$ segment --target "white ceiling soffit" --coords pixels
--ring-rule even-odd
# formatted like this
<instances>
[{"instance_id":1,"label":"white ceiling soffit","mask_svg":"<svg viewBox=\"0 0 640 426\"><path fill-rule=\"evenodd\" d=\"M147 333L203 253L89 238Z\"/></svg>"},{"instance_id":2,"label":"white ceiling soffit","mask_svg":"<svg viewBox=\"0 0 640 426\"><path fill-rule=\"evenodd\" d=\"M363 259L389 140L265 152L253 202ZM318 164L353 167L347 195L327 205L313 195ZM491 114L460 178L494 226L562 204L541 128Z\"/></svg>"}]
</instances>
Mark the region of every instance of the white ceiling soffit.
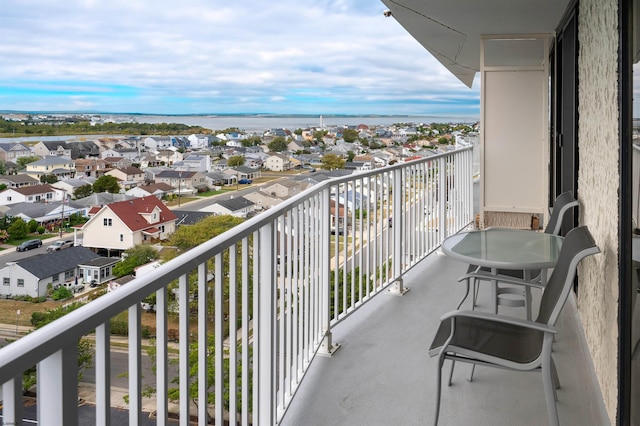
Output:
<instances>
[{"instance_id":1,"label":"white ceiling soffit","mask_svg":"<svg viewBox=\"0 0 640 426\"><path fill-rule=\"evenodd\" d=\"M527 34L553 33L560 22L570 0L381 0L389 9L396 20L441 63L461 81L470 88L476 72L480 70L480 35Z\"/></svg>"}]
</instances>

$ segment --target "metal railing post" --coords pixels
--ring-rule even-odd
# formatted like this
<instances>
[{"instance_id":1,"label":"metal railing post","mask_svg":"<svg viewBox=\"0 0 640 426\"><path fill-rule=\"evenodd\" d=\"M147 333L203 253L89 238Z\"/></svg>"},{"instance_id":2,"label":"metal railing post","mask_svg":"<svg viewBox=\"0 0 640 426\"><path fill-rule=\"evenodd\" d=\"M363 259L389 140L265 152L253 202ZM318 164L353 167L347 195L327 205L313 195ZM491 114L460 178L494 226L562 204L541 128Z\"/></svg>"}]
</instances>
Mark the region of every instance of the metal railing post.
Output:
<instances>
[{"instance_id":1,"label":"metal railing post","mask_svg":"<svg viewBox=\"0 0 640 426\"><path fill-rule=\"evenodd\" d=\"M321 275L320 279L321 285L321 305L320 309L322 333L323 336L318 353L320 355L327 356L331 356L340 348L340 344L332 344L331 321L331 284L330 280L331 268L330 243L331 233L330 226L331 204L329 188L325 188L322 192L321 201L321 211L320 236L322 256ZM336 217L339 208L336 207ZM338 232L336 232L336 238L338 238ZM337 261L335 267L338 268Z\"/></svg>"},{"instance_id":2,"label":"metal railing post","mask_svg":"<svg viewBox=\"0 0 640 426\"><path fill-rule=\"evenodd\" d=\"M409 290L403 286L403 281L402 272L405 261L403 234L405 231L405 224L403 208L405 204L404 202L405 194L403 176L403 170L398 168L393 171L393 219L392 236L393 240L391 257L392 261L393 281L388 291L391 294L398 295L402 295Z\"/></svg>"},{"instance_id":3,"label":"metal railing post","mask_svg":"<svg viewBox=\"0 0 640 426\"><path fill-rule=\"evenodd\" d=\"M254 414L254 423L262 425L270 425L275 423L275 365L274 348L273 348L275 333L275 286L274 266L275 262L273 249L274 227L272 221L259 229L259 240L260 256L258 260L259 264L258 313L257 311L259 342L257 348L257 358L258 402L254 401L254 409L258 409Z\"/></svg>"}]
</instances>

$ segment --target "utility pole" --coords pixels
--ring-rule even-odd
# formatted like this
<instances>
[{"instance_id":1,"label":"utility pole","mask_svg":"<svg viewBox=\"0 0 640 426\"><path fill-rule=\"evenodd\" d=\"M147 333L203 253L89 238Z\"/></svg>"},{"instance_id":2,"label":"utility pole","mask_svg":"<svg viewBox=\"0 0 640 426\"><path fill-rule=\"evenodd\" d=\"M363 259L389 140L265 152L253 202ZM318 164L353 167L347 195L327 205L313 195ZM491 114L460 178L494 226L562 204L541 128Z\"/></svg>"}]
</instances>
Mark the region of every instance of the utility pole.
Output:
<instances>
[{"instance_id":1,"label":"utility pole","mask_svg":"<svg viewBox=\"0 0 640 426\"><path fill-rule=\"evenodd\" d=\"M61 213L61 221L59 231L59 237L62 238L64 221L64 206L66 199L66 192L67 191L63 190L63 195Z\"/></svg>"}]
</instances>

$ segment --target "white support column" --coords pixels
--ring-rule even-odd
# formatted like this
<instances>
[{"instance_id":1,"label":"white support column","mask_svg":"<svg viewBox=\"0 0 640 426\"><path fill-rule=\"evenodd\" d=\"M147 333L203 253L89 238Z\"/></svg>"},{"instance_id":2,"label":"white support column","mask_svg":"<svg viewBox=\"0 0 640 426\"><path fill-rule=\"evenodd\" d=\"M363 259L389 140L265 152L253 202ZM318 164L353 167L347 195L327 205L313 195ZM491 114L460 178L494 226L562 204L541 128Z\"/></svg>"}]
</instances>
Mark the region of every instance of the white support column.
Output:
<instances>
[{"instance_id":1,"label":"white support column","mask_svg":"<svg viewBox=\"0 0 640 426\"><path fill-rule=\"evenodd\" d=\"M96 328L95 365L96 385L95 383L96 395L96 425L101 426L107 426L111 424L110 415L111 411L110 394L111 389L110 374L111 370L110 361L110 322L108 321Z\"/></svg>"},{"instance_id":2,"label":"white support column","mask_svg":"<svg viewBox=\"0 0 640 426\"><path fill-rule=\"evenodd\" d=\"M39 424L45 426L74 425L78 423L77 406L78 400L77 381L78 359L77 346L76 342L54 353L40 362L37 367L38 381L37 385L38 393L38 416Z\"/></svg>"}]
</instances>

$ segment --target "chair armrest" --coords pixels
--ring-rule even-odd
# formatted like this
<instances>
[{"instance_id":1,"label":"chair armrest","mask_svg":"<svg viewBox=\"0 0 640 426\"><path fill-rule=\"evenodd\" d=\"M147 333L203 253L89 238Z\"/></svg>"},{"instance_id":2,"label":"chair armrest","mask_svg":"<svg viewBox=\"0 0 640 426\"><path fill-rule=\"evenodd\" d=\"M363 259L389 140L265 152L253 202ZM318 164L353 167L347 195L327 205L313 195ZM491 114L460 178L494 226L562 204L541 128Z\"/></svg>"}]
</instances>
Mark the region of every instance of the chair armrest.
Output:
<instances>
[{"instance_id":1,"label":"chair armrest","mask_svg":"<svg viewBox=\"0 0 640 426\"><path fill-rule=\"evenodd\" d=\"M457 310L446 313L440 317L441 322L450 318L452 319L456 317L465 317L481 319L491 321L519 326L544 332L557 333L557 329L550 325L528 320L500 315L487 312L462 310Z\"/></svg>"},{"instance_id":2,"label":"chair armrest","mask_svg":"<svg viewBox=\"0 0 640 426\"><path fill-rule=\"evenodd\" d=\"M464 275L457 280L460 282L469 278L473 278L492 281L494 280L498 281L502 283L520 285L532 287L540 289L544 289L544 285L537 281L534 276L534 280L529 281L512 277L505 275L495 275L482 271L474 272L468 273Z\"/></svg>"}]
</instances>

